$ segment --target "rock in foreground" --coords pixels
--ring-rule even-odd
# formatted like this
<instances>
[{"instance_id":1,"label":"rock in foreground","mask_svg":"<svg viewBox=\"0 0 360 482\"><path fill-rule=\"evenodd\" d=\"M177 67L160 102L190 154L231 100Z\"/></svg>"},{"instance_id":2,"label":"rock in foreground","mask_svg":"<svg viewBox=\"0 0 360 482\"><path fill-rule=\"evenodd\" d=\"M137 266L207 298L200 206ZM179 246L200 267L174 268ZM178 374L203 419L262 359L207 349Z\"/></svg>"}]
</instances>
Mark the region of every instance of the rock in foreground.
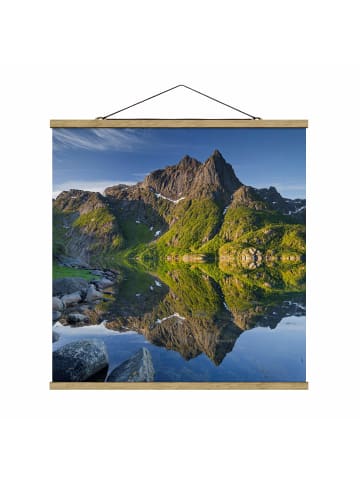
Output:
<instances>
[{"instance_id":1,"label":"rock in foreground","mask_svg":"<svg viewBox=\"0 0 360 482\"><path fill-rule=\"evenodd\" d=\"M63 311L64 307L63 303L60 298L56 297L53 297L52 300L52 307L53 311Z\"/></svg>"},{"instance_id":2,"label":"rock in foreground","mask_svg":"<svg viewBox=\"0 0 360 482\"><path fill-rule=\"evenodd\" d=\"M52 319L53 323L60 319L62 314L61 313L60 311L53 311L52 314Z\"/></svg>"},{"instance_id":3,"label":"rock in foreground","mask_svg":"<svg viewBox=\"0 0 360 482\"><path fill-rule=\"evenodd\" d=\"M110 373L106 380L108 382L150 382L154 380L154 375L155 373L151 355L148 349L142 348L132 356L132 357L121 364Z\"/></svg>"},{"instance_id":4,"label":"rock in foreground","mask_svg":"<svg viewBox=\"0 0 360 482\"><path fill-rule=\"evenodd\" d=\"M113 281L107 278L103 277L102 279L96 281L95 283L98 289L105 289L113 285L114 285L115 281Z\"/></svg>"},{"instance_id":5,"label":"rock in foreground","mask_svg":"<svg viewBox=\"0 0 360 482\"><path fill-rule=\"evenodd\" d=\"M103 298L103 294L101 292L97 291L94 285L92 284L91 283L87 291L86 297L86 301L88 302L92 302Z\"/></svg>"},{"instance_id":6,"label":"rock in foreground","mask_svg":"<svg viewBox=\"0 0 360 482\"><path fill-rule=\"evenodd\" d=\"M66 382L64 381L74 382L85 381L108 366L108 357L105 345L103 341L95 340L80 340L66 345L53 352L53 381Z\"/></svg>"},{"instance_id":7,"label":"rock in foreground","mask_svg":"<svg viewBox=\"0 0 360 482\"><path fill-rule=\"evenodd\" d=\"M79 291L73 293L64 295L61 299L62 302L65 307L75 304L80 303L82 299L81 293Z\"/></svg>"},{"instance_id":8,"label":"rock in foreground","mask_svg":"<svg viewBox=\"0 0 360 482\"><path fill-rule=\"evenodd\" d=\"M80 313L70 313L68 316L68 321L71 323L85 323L89 321L89 317Z\"/></svg>"},{"instance_id":9,"label":"rock in foreground","mask_svg":"<svg viewBox=\"0 0 360 482\"><path fill-rule=\"evenodd\" d=\"M88 282L84 279L80 277L69 277L65 278L61 278L53 280L53 297L57 297L70 294L82 290L86 290L88 286Z\"/></svg>"}]
</instances>

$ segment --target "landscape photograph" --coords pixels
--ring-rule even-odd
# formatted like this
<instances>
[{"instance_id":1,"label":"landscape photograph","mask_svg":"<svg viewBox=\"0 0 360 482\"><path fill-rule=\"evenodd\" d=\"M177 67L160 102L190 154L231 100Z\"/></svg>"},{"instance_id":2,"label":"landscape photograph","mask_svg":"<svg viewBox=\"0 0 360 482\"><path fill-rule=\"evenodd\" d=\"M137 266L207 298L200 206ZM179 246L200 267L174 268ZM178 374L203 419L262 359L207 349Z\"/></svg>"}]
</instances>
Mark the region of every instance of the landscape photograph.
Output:
<instances>
[{"instance_id":1,"label":"landscape photograph","mask_svg":"<svg viewBox=\"0 0 360 482\"><path fill-rule=\"evenodd\" d=\"M306 279L305 259L306 255L305 128L53 128L53 215L52 382L302 382L306 380Z\"/></svg>"}]
</instances>

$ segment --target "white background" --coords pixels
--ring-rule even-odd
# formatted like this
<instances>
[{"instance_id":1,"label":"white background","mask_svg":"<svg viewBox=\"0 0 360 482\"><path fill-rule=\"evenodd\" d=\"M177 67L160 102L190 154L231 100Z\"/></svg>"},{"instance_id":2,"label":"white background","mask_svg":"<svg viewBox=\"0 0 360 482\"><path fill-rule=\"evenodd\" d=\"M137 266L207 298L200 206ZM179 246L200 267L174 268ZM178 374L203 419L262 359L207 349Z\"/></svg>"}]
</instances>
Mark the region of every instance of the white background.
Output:
<instances>
[{"instance_id":1,"label":"white background","mask_svg":"<svg viewBox=\"0 0 360 482\"><path fill-rule=\"evenodd\" d=\"M33 480L121 480L132 481L243 480L250 481L359 480L358 451L359 417L359 236L359 146L358 123L359 91L358 18L355 1L205 1L46 1L41 0L4 2L0 14L1 58L0 91L1 201L1 381L3 481ZM190 391L49 392L48 383L51 377L50 337L51 197L51 143L50 118L95 118L179 83L185 83L266 119L309 118L307 164L308 212L308 348L307 357L309 392ZM192 95L179 92L128 113L133 116L180 117L231 117L233 113L206 103Z\"/></svg>"}]
</instances>

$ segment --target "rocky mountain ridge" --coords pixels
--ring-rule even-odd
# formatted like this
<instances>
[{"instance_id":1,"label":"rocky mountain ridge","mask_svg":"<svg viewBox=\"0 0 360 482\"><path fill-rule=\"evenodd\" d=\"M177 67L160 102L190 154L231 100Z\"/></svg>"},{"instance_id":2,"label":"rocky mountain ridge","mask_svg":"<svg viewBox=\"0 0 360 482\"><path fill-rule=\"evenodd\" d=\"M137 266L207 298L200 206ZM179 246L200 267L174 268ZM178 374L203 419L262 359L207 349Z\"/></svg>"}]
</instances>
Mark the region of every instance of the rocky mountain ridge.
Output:
<instances>
[{"instance_id":1,"label":"rocky mountain ridge","mask_svg":"<svg viewBox=\"0 0 360 482\"><path fill-rule=\"evenodd\" d=\"M103 194L78 190L63 191L54 201L54 212L62 218L64 249L68 255L75 256L79 254L88 262L92 255L98 249L117 250L140 243L145 244L158 240L166 247L189 249L193 251L213 239L226 223L227 229L226 240L238 239L228 235L229 231L246 232L238 227L249 222L250 214L254 212L263 213L264 220L260 221L258 215L256 228L268 223L271 216L284 216L279 220L284 223L305 224L305 200L301 199L290 200L285 198L273 187L259 189L245 185L237 178L231 166L216 149L211 156L203 163L187 155L176 164L151 172L143 181L131 186L121 184L107 188ZM245 208L247 218L243 217Z\"/></svg>"},{"instance_id":2,"label":"rocky mountain ridge","mask_svg":"<svg viewBox=\"0 0 360 482\"><path fill-rule=\"evenodd\" d=\"M61 192L54 202L55 206L62 211L78 210L81 214L100 207L108 206L112 200L142 201L151 205L160 199L176 205L181 201L187 199L198 199L204 197L209 197L221 202L232 203L234 208L240 205L258 209L267 209L279 211L283 214L294 215L305 211L305 199L299 199L292 200L282 197L275 187L263 188L256 188L244 185L236 176L232 166L227 163L219 151L215 150L211 156L203 163L187 155L179 161L177 165L170 166L151 172L144 180L133 186L121 184L106 188L104 194L73 189Z\"/></svg>"},{"instance_id":3,"label":"rocky mountain ridge","mask_svg":"<svg viewBox=\"0 0 360 482\"><path fill-rule=\"evenodd\" d=\"M156 198L166 200L175 204L184 199L197 199L207 197L212 198L220 202L229 202L232 194L243 184L237 178L231 165L227 163L219 151L215 150L213 154L203 163L187 155L180 160L178 164L154 171L147 176L144 181L139 183L135 186L127 186L121 185L110 187L105 190L105 195L128 199L140 195L141 191L153 193ZM146 197L144 192L141 194Z\"/></svg>"}]
</instances>

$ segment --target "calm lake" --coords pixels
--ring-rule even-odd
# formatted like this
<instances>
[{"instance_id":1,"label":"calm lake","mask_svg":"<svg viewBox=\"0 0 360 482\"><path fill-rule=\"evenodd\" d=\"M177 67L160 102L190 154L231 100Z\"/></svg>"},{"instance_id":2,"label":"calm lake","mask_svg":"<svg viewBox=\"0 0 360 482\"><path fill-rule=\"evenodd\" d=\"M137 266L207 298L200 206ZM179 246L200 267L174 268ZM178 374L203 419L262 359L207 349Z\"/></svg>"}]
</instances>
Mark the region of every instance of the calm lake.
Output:
<instances>
[{"instance_id":1,"label":"calm lake","mask_svg":"<svg viewBox=\"0 0 360 482\"><path fill-rule=\"evenodd\" d=\"M305 293L301 291L291 293L279 290L269 290L267 297L259 288L259 283L263 282L264 275L261 271L249 273L225 273L214 264L190 265L167 264L151 273L129 266L123 268L111 300L105 303L95 323L88 326L75 327L57 322L53 330L61 336L53 345L53 350L73 340L100 338L105 342L109 357L109 372L121 363L131 357L140 347L146 347L151 353L155 370L155 381L306 381L305 330ZM266 282L270 286L269 277Z\"/></svg>"}]
</instances>

